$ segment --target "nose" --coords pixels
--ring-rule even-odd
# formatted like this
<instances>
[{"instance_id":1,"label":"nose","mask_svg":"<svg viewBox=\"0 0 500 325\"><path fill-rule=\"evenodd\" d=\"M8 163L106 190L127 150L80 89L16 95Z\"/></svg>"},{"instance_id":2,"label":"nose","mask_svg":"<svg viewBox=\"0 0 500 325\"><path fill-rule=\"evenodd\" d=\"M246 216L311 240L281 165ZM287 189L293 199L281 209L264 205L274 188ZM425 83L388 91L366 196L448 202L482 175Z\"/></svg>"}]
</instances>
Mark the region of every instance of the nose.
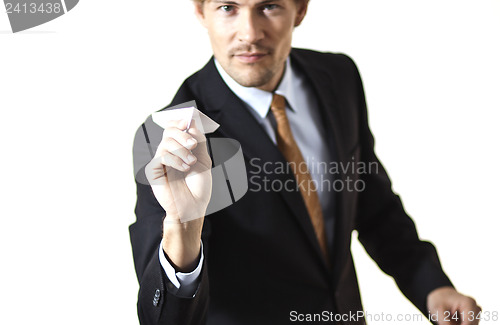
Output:
<instances>
[{"instance_id":1,"label":"nose","mask_svg":"<svg viewBox=\"0 0 500 325\"><path fill-rule=\"evenodd\" d=\"M262 23L259 19L258 15L251 10L246 10L241 12L238 18L238 37L239 41L247 43L252 44L256 43L264 37L264 31Z\"/></svg>"}]
</instances>

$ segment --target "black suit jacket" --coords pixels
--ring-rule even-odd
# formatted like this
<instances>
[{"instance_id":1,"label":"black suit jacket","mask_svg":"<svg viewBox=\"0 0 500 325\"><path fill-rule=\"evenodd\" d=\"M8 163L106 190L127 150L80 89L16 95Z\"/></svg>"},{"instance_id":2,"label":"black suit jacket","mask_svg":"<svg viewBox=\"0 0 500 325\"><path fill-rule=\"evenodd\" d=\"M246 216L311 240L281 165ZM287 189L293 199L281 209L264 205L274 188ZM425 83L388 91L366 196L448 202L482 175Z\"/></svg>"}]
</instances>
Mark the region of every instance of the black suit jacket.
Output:
<instances>
[{"instance_id":1,"label":"black suit jacket","mask_svg":"<svg viewBox=\"0 0 500 325\"><path fill-rule=\"evenodd\" d=\"M135 141L135 155L137 174L137 220L130 228L136 270L140 284L138 311L141 324L289 324L291 310L300 313L320 313L326 311L345 316L363 310L350 249L352 231L357 229L361 243L383 271L394 277L401 290L422 312L426 313L426 296L432 289L451 284L441 268L435 248L429 243L419 240L414 224L405 212L399 197L392 192L390 180L374 153L374 140L369 129L363 88L357 68L351 59L342 54L320 53L307 50L293 49L290 55L292 64L308 78L319 101L323 125L327 135L325 141L339 164L361 162L378 164L377 172L359 174L348 169L335 176L340 180L363 181L364 191L331 192L335 203L334 245L331 254L334 270L329 270L324 261L304 204L298 191L267 192L249 190L241 200L219 212L206 217L203 234L205 260L198 289L194 297L187 298L174 295L170 291L172 285L163 271L157 257L164 212L153 195L150 187L142 182L144 178L140 167L150 159L160 141L161 129L148 119L138 130ZM213 60L183 83L170 106L195 100L199 109L222 126L211 136L232 138L241 142L249 177L258 172L249 162L254 157L263 162L285 162L284 158L239 98L233 94L220 77ZM292 173L268 175L272 180L294 180ZM363 324L364 320L351 318L342 324Z\"/></svg>"}]
</instances>

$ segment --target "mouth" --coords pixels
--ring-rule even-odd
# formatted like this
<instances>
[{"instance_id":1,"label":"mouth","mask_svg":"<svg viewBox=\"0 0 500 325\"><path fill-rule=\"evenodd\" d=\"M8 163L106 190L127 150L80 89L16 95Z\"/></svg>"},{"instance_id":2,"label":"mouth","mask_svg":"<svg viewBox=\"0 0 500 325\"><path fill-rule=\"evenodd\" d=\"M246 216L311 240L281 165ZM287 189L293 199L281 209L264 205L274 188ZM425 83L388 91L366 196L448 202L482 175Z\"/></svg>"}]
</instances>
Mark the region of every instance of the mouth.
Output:
<instances>
[{"instance_id":1,"label":"mouth","mask_svg":"<svg viewBox=\"0 0 500 325\"><path fill-rule=\"evenodd\" d=\"M267 53L257 52L242 52L244 53L239 53L234 55L235 58L244 63L254 63L259 61L266 57L268 55Z\"/></svg>"}]
</instances>

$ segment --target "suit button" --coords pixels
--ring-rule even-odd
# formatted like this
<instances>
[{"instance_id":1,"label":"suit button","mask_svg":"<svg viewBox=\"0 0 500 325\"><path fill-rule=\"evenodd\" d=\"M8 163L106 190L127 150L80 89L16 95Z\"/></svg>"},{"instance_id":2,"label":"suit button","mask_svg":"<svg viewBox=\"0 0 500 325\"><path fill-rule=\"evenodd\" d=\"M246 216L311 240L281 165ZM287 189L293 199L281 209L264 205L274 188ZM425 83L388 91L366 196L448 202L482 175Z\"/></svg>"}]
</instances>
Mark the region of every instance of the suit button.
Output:
<instances>
[{"instance_id":1,"label":"suit button","mask_svg":"<svg viewBox=\"0 0 500 325\"><path fill-rule=\"evenodd\" d=\"M160 290L158 289L156 289L155 294L153 300L153 306L157 307L158 305L158 304L160 297Z\"/></svg>"}]
</instances>

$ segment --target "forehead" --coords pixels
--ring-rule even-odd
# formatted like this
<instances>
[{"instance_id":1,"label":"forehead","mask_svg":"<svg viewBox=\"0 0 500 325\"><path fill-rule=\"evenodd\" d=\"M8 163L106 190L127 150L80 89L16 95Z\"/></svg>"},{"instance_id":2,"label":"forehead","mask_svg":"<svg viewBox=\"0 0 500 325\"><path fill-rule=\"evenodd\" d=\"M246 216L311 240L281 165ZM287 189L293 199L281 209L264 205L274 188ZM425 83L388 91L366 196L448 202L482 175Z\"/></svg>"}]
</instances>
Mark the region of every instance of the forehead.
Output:
<instances>
[{"instance_id":1,"label":"forehead","mask_svg":"<svg viewBox=\"0 0 500 325\"><path fill-rule=\"evenodd\" d=\"M262 4L275 3L277 4L282 3L294 2L298 0L203 0L201 1L205 4L224 5L232 5L251 6L258 5Z\"/></svg>"}]
</instances>

